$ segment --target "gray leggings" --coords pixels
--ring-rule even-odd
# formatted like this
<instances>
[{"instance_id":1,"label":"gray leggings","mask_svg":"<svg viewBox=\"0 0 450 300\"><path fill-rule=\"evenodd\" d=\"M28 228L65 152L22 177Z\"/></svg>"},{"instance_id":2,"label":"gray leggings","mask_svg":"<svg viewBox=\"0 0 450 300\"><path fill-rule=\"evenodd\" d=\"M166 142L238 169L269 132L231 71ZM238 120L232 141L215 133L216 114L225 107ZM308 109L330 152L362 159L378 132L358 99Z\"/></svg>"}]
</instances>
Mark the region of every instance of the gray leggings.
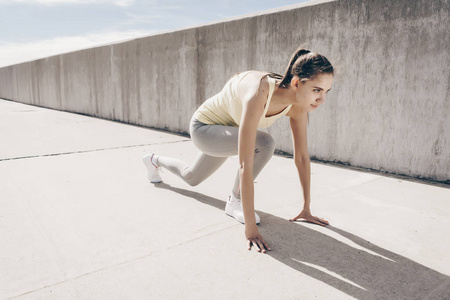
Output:
<instances>
[{"instance_id":1,"label":"gray leggings","mask_svg":"<svg viewBox=\"0 0 450 300\"><path fill-rule=\"evenodd\" d=\"M201 151L197 156L192 165L190 166L181 160L162 156L158 157L158 164L162 167L177 175L187 183L193 186L197 185L202 182L215 172L226 160L227 158L238 154L238 138L239 128L237 127L218 125L208 125L193 119L190 125L191 138L196 147ZM258 175L263 168L273 155L275 149L274 140L268 133L257 131L255 150L253 173L254 179ZM233 197L240 198L240 186L239 173L238 171L232 191Z\"/></svg>"}]
</instances>

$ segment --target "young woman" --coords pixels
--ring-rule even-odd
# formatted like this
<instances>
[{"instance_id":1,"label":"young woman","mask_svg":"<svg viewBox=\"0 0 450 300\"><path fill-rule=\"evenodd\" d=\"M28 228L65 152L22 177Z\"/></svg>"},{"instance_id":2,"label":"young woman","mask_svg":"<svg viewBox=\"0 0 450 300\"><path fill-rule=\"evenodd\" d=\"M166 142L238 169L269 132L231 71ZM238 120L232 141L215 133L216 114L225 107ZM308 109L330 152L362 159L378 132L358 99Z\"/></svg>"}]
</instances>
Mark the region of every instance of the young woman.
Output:
<instances>
[{"instance_id":1,"label":"young woman","mask_svg":"<svg viewBox=\"0 0 450 300\"><path fill-rule=\"evenodd\" d=\"M221 166L229 156L239 155L239 168L234 185L226 205L225 212L240 222L245 224L245 232L249 251L253 245L259 251L264 252L271 249L259 232L257 225L261 220L254 210L254 180L274 153L274 141L270 135L257 129L267 128L277 119L285 115L289 117L293 136L294 158L303 191L304 205L303 209L292 221L299 219L325 226L328 222L311 214L310 207L310 160L307 149L307 128L308 114L323 104L333 82L333 67L323 55L303 49L298 49L292 56L284 76L272 73L249 71L234 75L225 85L221 92L204 102L192 117L190 128L192 141L201 152L191 166L177 159L151 154L144 156L143 161L148 170L148 179L154 183L161 182L158 169L162 167L172 172L192 186L199 184L207 178Z\"/></svg>"}]
</instances>

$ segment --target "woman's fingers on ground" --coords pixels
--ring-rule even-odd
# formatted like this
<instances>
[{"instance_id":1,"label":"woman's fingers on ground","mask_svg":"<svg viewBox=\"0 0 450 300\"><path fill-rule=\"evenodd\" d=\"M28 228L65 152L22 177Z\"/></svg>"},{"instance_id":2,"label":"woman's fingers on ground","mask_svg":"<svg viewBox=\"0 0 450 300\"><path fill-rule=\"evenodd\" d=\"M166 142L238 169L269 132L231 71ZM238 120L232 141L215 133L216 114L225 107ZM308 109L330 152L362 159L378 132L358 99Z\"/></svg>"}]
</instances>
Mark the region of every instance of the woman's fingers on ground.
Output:
<instances>
[{"instance_id":1,"label":"woman's fingers on ground","mask_svg":"<svg viewBox=\"0 0 450 300\"><path fill-rule=\"evenodd\" d=\"M314 219L318 221L323 225L329 225L329 222L323 219L318 217L314 217Z\"/></svg>"},{"instance_id":2,"label":"woman's fingers on ground","mask_svg":"<svg viewBox=\"0 0 450 300\"><path fill-rule=\"evenodd\" d=\"M265 248L270 251L271 251L271 249L268 244L265 240L262 240L263 243Z\"/></svg>"},{"instance_id":3,"label":"woman's fingers on ground","mask_svg":"<svg viewBox=\"0 0 450 300\"><path fill-rule=\"evenodd\" d=\"M322 226L326 226L326 224L316 220L315 219L314 223Z\"/></svg>"},{"instance_id":4,"label":"woman's fingers on ground","mask_svg":"<svg viewBox=\"0 0 450 300\"><path fill-rule=\"evenodd\" d=\"M324 226L326 225L319 220L317 219L319 218L314 217L312 218L307 220L308 222L316 224L323 226Z\"/></svg>"},{"instance_id":5,"label":"woman's fingers on ground","mask_svg":"<svg viewBox=\"0 0 450 300\"><path fill-rule=\"evenodd\" d=\"M296 217L288 220L291 222L297 221L297 220L301 218L298 216Z\"/></svg>"},{"instance_id":6,"label":"woman's fingers on ground","mask_svg":"<svg viewBox=\"0 0 450 300\"><path fill-rule=\"evenodd\" d=\"M262 241L260 240L257 241L258 245L258 246L261 252L262 251L264 253L266 252L266 248Z\"/></svg>"},{"instance_id":7,"label":"woman's fingers on ground","mask_svg":"<svg viewBox=\"0 0 450 300\"><path fill-rule=\"evenodd\" d=\"M248 240L248 250L251 250L252 247L255 247L258 251L258 249L253 240Z\"/></svg>"},{"instance_id":8,"label":"woman's fingers on ground","mask_svg":"<svg viewBox=\"0 0 450 300\"><path fill-rule=\"evenodd\" d=\"M323 219L320 219L320 222L325 223L323 224L329 225L329 222Z\"/></svg>"},{"instance_id":9,"label":"woman's fingers on ground","mask_svg":"<svg viewBox=\"0 0 450 300\"><path fill-rule=\"evenodd\" d=\"M258 252L262 251L261 250L260 246L259 246L257 241L256 240L252 240L251 242Z\"/></svg>"},{"instance_id":10,"label":"woman's fingers on ground","mask_svg":"<svg viewBox=\"0 0 450 300\"><path fill-rule=\"evenodd\" d=\"M248 250L251 250L252 246L259 252L261 252L265 253L267 249L268 250L271 250L267 243L263 240L248 240Z\"/></svg>"},{"instance_id":11,"label":"woman's fingers on ground","mask_svg":"<svg viewBox=\"0 0 450 300\"><path fill-rule=\"evenodd\" d=\"M271 250L267 242L262 238L261 237L260 241L259 241L261 246L263 250Z\"/></svg>"}]
</instances>

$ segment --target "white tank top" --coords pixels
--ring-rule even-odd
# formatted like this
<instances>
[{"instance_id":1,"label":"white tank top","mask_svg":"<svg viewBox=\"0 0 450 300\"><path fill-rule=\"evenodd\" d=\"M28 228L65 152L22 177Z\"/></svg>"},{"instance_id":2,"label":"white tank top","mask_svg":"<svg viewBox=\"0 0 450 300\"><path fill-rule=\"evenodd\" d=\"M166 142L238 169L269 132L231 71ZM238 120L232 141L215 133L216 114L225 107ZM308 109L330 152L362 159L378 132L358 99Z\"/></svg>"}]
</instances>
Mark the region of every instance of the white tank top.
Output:
<instances>
[{"instance_id":1,"label":"white tank top","mask_svg":"<svg viewBox=\"0 0 450 300\"><path fill-rule=\"evenodd\" d=\"M240 124L243 108L242 102L237 93L238 85L243 78L252 71L246 71L248 72L239 73L233 76L225 85L222 91L205 101L194 114L193 118L205 124L214 125L221 125L238 127ZM267 76L269 84L269 92L267 101L265 105L265 109L259 123L258 128L266 128L270 126L279 118L287 114L291 107L291 104L278 114L266 118L266 116L274 90L276 82L274 78L268 77Z\"/></svg>"}]
</instances>

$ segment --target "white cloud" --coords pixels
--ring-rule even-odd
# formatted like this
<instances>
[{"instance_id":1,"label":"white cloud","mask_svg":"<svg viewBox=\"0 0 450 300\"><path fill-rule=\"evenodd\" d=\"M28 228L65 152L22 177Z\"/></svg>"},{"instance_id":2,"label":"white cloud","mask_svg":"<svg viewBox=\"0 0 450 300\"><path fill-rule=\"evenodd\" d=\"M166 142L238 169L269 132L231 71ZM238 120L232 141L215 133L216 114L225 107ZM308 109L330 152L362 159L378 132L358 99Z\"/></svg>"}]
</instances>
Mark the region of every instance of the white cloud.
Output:
<instances>
[{"instance_id":1,"label":"white cloud","mask_svg":"<svg viewBox=\"0 0 450 300\"><path fill-rule=\"evenodd\" d=\"M154 31L127 31L125 32L113 32L80 36L62 37L34 42L22 43L0 43L0 67L11 65L55 55L98 46L132 39L141 37L155 33Z\"/></svg>"},{"instance_id":2,"label":"white cloud","mask_svg":"<svg viewBox=\"0 0 450 300\"><path fill-rule=\"evenodd\" d=\"M91 4L93 3L108 4L120 6L129 6L133 4L135 0L0 0L0 3L10 3L8 4L14 3L37 4L49 5L64 4Z\"/></svg>"}]
</instances>

